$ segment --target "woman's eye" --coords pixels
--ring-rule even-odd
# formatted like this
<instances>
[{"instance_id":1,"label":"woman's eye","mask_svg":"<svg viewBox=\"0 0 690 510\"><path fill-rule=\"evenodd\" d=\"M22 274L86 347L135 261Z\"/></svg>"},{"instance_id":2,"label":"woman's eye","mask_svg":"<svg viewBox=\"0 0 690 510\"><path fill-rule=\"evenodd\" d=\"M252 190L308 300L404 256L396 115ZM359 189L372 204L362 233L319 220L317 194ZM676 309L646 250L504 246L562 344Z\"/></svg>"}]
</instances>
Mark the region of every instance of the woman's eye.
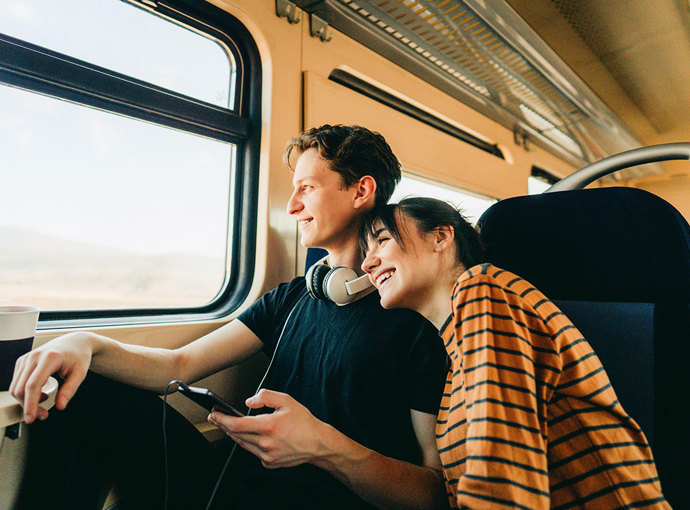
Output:
<instances>
[{"instance_id":1,"label":"woman's eye","mask_svg":"<svg viewBox=\"0 0 690 510\"><path fill-rule=\"evenodd\" d=\"M377 243L380 245L389 240L389 237L385 236L381 236L377 239Z\"/></svg>"}]
</instances>

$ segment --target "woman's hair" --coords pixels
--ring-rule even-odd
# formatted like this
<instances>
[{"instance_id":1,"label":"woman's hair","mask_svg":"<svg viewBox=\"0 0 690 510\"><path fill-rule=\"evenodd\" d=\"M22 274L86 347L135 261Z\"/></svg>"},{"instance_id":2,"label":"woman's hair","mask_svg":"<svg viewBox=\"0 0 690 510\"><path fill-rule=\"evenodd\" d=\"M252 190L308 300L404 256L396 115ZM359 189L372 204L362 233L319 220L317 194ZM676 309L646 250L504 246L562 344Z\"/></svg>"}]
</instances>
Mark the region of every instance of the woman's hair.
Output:
<instances>
[{"instance_id":1,"label":"woman's hair","mask_svg":"<svg viewBox=\"0 0 690 510\"><path fill-rule=\"evenodd\" d=\"M389 204L377 209L372 210L367 216L360 230L360 246L363 252L366 251L368 239L373 236L375 229L375 224L378 220L391 234L404 250L404 241L400 233L401 224L396 219L402 214L414 220L421 233L429 233L442 226L453 226L457 261L467 269L484 261L484 256L478 233L474 227L465 219L461 212L448 203L438 199L422 197L405 198L397 204Z\"/></svg>"},{"instance_id":2,"label":"woman's hair","mask_svg":"<svg viewBox=\"0 0 690 510\"><path fill-rule=\"evenodd\" d=\"M377 185L375 199L375 206L381 206L387 203L401 178L400 164L382 135L360 126L352 125L324 125L319 127L309 129L289 140L284 153L284 160L292 170L291 161L293 153L299 155L311 148L315 148L321 157L329 162L331 170L340 174L347 188L364 176L369 175L375 179Z\"/></svg>"}]
</instances>

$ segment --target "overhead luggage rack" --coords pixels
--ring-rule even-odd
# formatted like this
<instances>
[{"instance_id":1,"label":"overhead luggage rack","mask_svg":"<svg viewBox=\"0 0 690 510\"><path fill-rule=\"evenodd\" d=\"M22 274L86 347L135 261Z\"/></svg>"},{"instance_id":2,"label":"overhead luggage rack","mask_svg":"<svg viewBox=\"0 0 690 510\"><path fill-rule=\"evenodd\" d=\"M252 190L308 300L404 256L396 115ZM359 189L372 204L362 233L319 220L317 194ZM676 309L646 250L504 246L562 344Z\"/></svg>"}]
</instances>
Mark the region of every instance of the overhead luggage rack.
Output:
<instances>
[{"instance_id":1,"label":"overhead luggage rack","mask_svg":"<svg viewBox=\"0 0 690 510\"><path fill-rule=\"evenodd\" d=\"M522 134L527 133L529 140L579 168L609 155L641 146L639 142L615 115L506 3L498 0L325 0L318 2L301 1L304 9L328 21L333 27L363 43L373 50L499 123ZM631 170L607 179L631 178L661 170L657 165Z\"/></svg>"}]
</instances>

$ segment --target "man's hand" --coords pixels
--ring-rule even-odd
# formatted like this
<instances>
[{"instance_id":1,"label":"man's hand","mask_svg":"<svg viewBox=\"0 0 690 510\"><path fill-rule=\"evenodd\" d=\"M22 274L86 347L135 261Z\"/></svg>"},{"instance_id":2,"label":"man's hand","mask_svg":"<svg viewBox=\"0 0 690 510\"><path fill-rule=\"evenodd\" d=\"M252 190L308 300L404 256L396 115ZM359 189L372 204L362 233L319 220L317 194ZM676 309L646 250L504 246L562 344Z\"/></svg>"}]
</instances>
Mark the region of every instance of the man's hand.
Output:
<instances>
[{"instance_id":1,"label":"man's hand","mask_svg":"<svg viewBox=\"0 0 690 510\"><path fill-rule=\"evenodd\" d=\"M235 417L214 412L209 415L209 422L219 427L242 447L257 456L266 468L290 467L305 463L310 463L330 473L363 499L373 505L383 508L410 510L448 508L442 473L431 467L417 465L386 457L354 441L327 424L317 419L302 405L287 394L262 389L258 394L245 401L251 409L266 407L275 409L274 413L255 416ZM433 427L435 416L429 415L427 421L431 423L421 428L432 435L431 445L435 451L433 440Z\"/></svg>"},{"instance_id":2,"label":"man's hand","mask_svg":"<svg viewBox=\"0 0 690 510\"><path fill-rule=\"evenodd\" d=\"M56 395L56 407L61 410L65 408L86 376L91 362L92 352L88 334L78 332L61 336L19 358L16 363L11 384L9 390L11 394L21 402L24 410L24 419L27 424L31 423L37 418L41 420L47 418L49 412L38 406L41 396L41 389L51 375L57 372L65 380Z\"/></svg>"},{"instance_id":3,"label":"man's hand","mask_svg":"<svg viewBox=\"0 0 690 510\"><path fill-rule=\"evenodd\" d=\"M275 409L274 413L245 417L233 417L217 412L210 413L208 421L219 427L243 448L258 456L265 468L274 468L289 467L311 462L324 452L324 446L320 438L325 424L317 419L302 405L285 393L262 389L259 393L246 401L247 406L252 409L266 407Z\"/></svg>"}]
</instances>

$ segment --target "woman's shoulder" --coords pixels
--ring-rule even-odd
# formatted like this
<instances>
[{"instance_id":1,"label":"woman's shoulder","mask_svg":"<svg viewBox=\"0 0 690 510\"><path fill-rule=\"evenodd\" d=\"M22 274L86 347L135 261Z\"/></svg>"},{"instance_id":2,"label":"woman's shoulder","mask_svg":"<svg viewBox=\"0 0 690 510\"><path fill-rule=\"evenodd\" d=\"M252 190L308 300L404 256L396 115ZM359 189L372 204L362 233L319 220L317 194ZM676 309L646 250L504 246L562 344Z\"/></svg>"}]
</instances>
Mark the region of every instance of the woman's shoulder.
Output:
<instances>
[{"instance_id":1,"label":"woman's shoulder","mask_svg":"<svg viewBox=\"0 0 690 510\"><path fill-rule=\"evenodd\" d=\"M457 280L452 293L454 298L460 290L476 288L482 285L495 288L510 289L518 282L525 282L522 278L507 270L498 267L490 263L482 263L465 270Z\"/></svg>"},{"instance_id":2,"label":"woman's shoulder","mask_svg":"<svg viewBox=\"0 0 690 510\"><path fill-rule=\"evenodd\" d=\"M497 267L490 263L482 263L465 270L457 280L456 285L460 285L471 282L488 281L495 281L503 275L513 275L509 272Z\"/></svg>"}]
</instances>

